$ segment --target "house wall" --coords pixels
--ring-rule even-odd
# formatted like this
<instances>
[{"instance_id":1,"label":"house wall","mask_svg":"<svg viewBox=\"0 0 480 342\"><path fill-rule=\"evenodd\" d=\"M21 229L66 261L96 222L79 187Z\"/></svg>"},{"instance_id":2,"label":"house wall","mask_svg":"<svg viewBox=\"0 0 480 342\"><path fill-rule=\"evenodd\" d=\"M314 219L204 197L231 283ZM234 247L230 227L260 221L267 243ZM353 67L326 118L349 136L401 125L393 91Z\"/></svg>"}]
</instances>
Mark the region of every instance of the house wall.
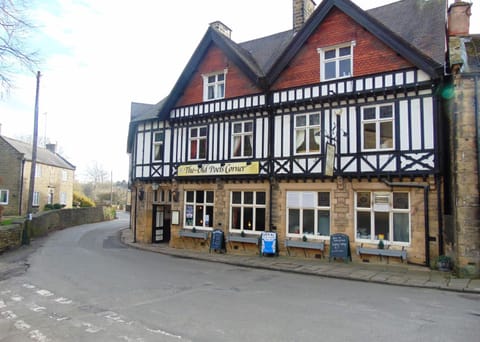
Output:
<instances>
[{"instance_id":1,"label":"house wall","mask_svg":"<svg viewBox=\"0 0 480 342\"><path fill-rule=\"evenodd\" d=\"M271 88L275 90L290 87L295 87L307 84L316 83L320 81L320 56L317 49L355 41L356 45L353 49L354 54L353 59L353 75L354 77L412 67L413 65L400 56L344 13L335 8L325 19L308 39L305 44L293 59L286 70L282 74Z\"/></svg>"},{"instance_id":2,"label":"house wall","mask_svg":"<svg viewBox=\"0 0 480 342\"><path fill-rule=\"evenodd\" d=\"M21 188L22 184L21 180L22 166L22 162L23 156L0 137L0 189L5 189L9 191L9 200L8 205L3 205L4 209L3 216L14 216L19 214L21 195Z\"/></svg>"},{"instance_id":3,"label":"house wall","mask_svg":"<svg viewBox=\"0 0 480 342\"><path fill-rule=\"evenodd\" d=\"M186 87L182 96L176 104L177 107L197 103L203 102L203 81L202 74L209 74L213 72L220 72L227 68L225 88L225 98L229 98L257 93L261 90L242 73L238 67L216 46L212 45L206 54L203 60L196 71L193 75L188 86Z\"/></svg>"}]
</instances>

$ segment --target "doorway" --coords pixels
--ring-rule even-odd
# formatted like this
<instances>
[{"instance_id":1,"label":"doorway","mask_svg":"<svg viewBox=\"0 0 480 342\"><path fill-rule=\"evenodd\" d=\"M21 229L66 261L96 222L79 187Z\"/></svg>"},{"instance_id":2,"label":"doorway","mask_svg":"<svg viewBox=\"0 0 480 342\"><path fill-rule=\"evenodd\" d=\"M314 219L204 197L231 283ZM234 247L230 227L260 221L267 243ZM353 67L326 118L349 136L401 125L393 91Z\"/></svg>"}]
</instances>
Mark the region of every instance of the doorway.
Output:
<instances>
[{"instance_id":1,"label":"doorway","mask_svg":"<svg viewBox=\"0 0 480 342\"><path fill-rule=\"evenodd\" d=\"M153 217L152 222L152 243L170 242L170 208L166 206L162 205L153 205L153 209L152 213Z\"/></svg>"}]
</instances>

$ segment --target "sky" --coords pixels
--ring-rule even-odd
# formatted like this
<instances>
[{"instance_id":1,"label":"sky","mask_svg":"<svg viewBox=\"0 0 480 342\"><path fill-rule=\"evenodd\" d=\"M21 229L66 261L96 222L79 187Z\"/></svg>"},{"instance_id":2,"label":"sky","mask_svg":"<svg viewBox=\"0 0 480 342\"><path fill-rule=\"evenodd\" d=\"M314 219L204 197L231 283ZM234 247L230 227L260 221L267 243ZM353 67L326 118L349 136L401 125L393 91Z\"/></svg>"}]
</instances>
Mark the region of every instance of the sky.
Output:
<instances>
[{"instance_id":1,"label":"sky","mask_svg":"<svg viewBox=\"0 0 480 342\"><path fill-rule=\"evenodd\" d=\"M145 0L29 0L31 4L28 14L36 28L28 42L30 48L38 52L42 60L38 68L41 73L39 92L39 137L57 144L60 154L76 167L76 180L88 181L88 169L97 165L113 176L114 181L128 180L128 156L126 150L131 101L154 104L168 95L212 21L220 20L232 30L232 39L238 43L292 29L292 0L179 0L175 1ZM36 73L25 72L14 77L14 88L0 100L0 114L1 134L13 138L33 137L36 79ZM473 0L470 33L480 33L480 0ZM383 0L353 0L363 10L395 2Z\"/></svg>"}]
</instances>

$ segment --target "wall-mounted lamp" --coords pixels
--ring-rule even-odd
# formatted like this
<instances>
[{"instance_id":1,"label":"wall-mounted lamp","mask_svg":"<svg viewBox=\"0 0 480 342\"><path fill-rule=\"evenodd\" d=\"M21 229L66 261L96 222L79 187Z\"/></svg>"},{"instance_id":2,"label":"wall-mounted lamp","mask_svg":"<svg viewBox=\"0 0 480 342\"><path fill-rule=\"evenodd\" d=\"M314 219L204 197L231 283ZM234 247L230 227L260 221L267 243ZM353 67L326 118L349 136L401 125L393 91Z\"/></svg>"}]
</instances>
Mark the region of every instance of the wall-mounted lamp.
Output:
<instances>
[{"instance_id":1,"label":"wall-mounted lamp","mask_svg":"<svg viewBox=\"0 0 480 342\"><path fill-rule=\"evenodd\" d=\"M138 192L138 198L141 202L142 200L143 202L144 196L145 193L143 188L140 188Z\"/></svg>"},{"instance_id":2,"label":"wall-mounted lamp","mask_svg":"<svg viewBox=\"0 0 480 342\"><path fill-rule=\"evenodd\" d=\"M179 194L178 190L174 190L170 193L172 194L172 198L173 202L178 202L179 200Z\"/></svg>"}]
</instances>

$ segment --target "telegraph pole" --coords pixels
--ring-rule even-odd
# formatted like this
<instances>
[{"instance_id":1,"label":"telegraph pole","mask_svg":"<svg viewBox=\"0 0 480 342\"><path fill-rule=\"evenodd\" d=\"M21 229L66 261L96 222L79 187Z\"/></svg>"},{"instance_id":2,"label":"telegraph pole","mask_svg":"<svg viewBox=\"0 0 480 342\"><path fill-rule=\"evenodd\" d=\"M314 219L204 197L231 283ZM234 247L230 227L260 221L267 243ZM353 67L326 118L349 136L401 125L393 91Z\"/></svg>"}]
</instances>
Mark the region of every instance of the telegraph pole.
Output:
<instances>
[{"instance_id":1,"label":"telegraph pole","mask_svg":"<svg viewBox=\"0 0 480 342\"><path fill-rule=\"evenodd\" d=\"M36 88L36 93L34 115L34 131L33 135L32 156L30 177L27 213L30 220L33 212L33 198L35 183L35 176L37 153L38 129L38 116L39 98L39 94L40 78L41 74L39 70L37 73Z\"/></svg>"}]
</instances>

